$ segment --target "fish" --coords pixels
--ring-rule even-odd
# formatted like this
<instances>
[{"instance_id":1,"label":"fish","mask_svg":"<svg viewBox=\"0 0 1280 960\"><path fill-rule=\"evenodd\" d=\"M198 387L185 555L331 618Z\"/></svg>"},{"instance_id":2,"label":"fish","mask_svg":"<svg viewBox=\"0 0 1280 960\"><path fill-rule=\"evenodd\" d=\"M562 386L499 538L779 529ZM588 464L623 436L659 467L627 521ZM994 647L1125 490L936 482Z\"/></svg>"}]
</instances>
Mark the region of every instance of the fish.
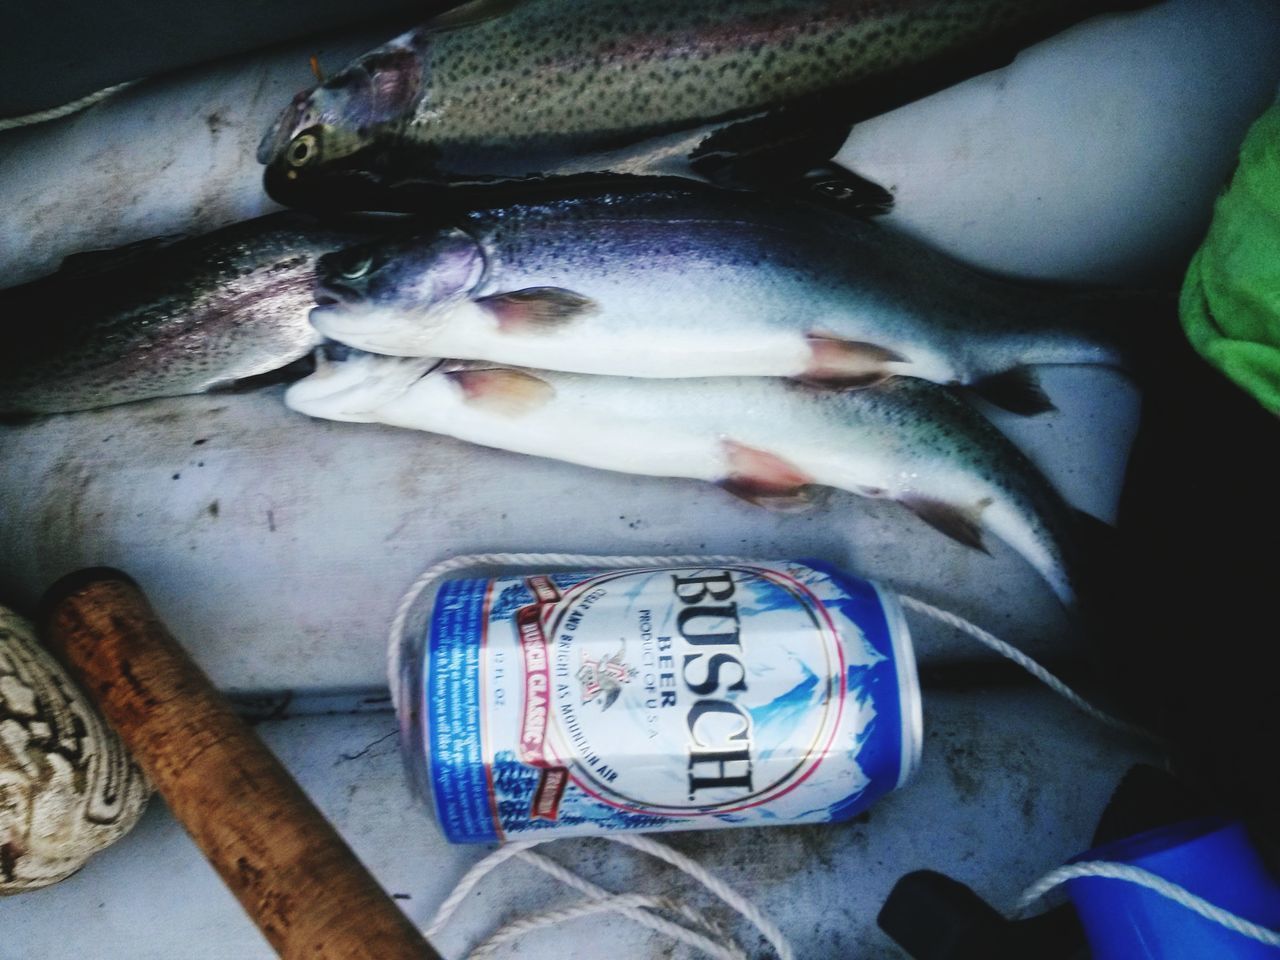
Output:
<instances>
[{"instance_id":1,"label":"fish","mask_svg":"<svg viewBox=\"0 0 1280 960\"><path fill-rule=\"evenodd\" d=\"M93 251L66 257L58 273L0 291L0 333L7 345L0 353L0 415L8 419L78 411L160 397L200 393L267 376L301 360L304 366L321 337L309 323L316 261L323 253L372 237L372 230L355 226L322 226L306 216L281 212L200 236L182 239L159 238L108 251Z\"/></svg>"},{"instance_id":2,"label":"fish","mask_svg":"<svg viewBox=\"0 0 1280 960\"><path fill-rule=\"evenodd\" d=\"M831 162L855 123L1012 61L1018 50L1100 12L1145 7L1154 0L909 0L711 0L662 4L644 0L473 0L387 42L291 100L268 129L257 149L269 195L287 205L399 210L438 196L440 185L604 173L683 176L737 189L772 189L820 197L860 215L882 214L893 204L891 191Z\"/></svg>"},{"instance_id":3,"label":"fish","mask_svg":"<svg viewBox=\"0 0 1280 960\"><path fill-rule=\"evenodd\" d=\"M1123 294L1076 292L1000 279L977 272L893 230L801 201L681 184L646 182L475 204L418 231L390 236L323 256L318 265L313 325L325 336L362 350L390 355L447 357L588 374L657 378L776 376L847 388L868 387L898 374L967 387L997 405L1028 416L1054 409L1031 367L1040 364L1127 364L1121 313L1134 302Z\"/></svg>"},{"instance_id":4,"label":"fish","mask_svg":"<svg viewBox=\"0 0 1280 960\"><path fill-rule=\"evenodd\" d=\"M532 370L465 361L389 357L338 346L318 358L316 372L288 387L284 403L296 412L327 420L382 424L440 434L481 445L606 470L652 476L690 478L714 483L752 503L784 511L804 509L824 487L899 503L928 524L968 547L986 551L986 532L1007 543L1040 573L1068 610L1076 610L1082 566L1073 539L1075 513L1025 455L979 413L943 387L911 378L894 378L868 390L835 392L775 378L723 378L648 380Z\"/></svg>"}]
</instances>

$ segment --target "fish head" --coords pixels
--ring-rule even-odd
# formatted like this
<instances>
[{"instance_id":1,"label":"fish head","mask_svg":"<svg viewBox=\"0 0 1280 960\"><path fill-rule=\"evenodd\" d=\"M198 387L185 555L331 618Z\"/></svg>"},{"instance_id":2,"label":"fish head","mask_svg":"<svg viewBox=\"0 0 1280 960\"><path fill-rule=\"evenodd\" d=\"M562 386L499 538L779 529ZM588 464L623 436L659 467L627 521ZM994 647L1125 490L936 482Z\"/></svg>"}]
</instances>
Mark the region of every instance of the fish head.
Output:
<instances>
[{"instance_id":1,"label":"fish head","mask_svg":"<svg viewBox=\"0 0 1280 960\"><path fill-rule=\"evenodd\" d=\"M482 248L476 240L460 229L449 227L430 233L363 244L320 257L316 266L315 303L311 316L313 326L327 337L364 350L396 356L434 356L434 340L452 319L471 305L470 294L479 286L487 265Z\"/></svg>"},{"instance_id":2,"label":"fish head","mask_svg":"<svg viewBox=\"0 0 1280 960\"><path fill-rule=\"evenodd\" d=\"M402 38L366 54L312 88L298 93L266 132L258 147L257 160L266 166L265 183L269 193L283 202L309 203L324 200L324 194L340 190L343 181L368 181L378 179L388 157L398 155L397 140L414 113L423 91L421 54L411 39ZM347 205L342 198L334 203Z\"/></svg>"},{"instance_id":3,"label":"fish head","mask_svg":"<svg viewBox=\"0 0 1280 960\"><path fill-rule=\"evenodd\" d=\"M289 409L317 418L350 422L374 422L379 408L401 396L439 364L436 358L404 358L375 355L334 343L327 343L316 350L315 372L287 388L284 400Z\"/></svg>"}]
</instances>

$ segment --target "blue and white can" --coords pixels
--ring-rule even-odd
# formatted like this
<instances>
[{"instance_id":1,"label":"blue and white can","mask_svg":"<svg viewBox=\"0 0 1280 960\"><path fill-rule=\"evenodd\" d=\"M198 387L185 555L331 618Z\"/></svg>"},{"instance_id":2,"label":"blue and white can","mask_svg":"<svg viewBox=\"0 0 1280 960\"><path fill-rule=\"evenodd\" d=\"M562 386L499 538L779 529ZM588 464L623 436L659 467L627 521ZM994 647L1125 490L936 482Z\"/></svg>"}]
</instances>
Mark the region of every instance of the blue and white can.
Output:
<instances>
[{"instance_id":1,"label":"blue and white can","mask_svg":"<svg viewBox=\"0 0 1280 960\"><path fill-rule=\"evenodd\" d=\"M452 842L493 842L551 831L568 837L617 830L668 830L841 821L908 780L920 760L923 721L914 655L902 610L892 593L816 561L511 575L446 581L437 588L427 624L403 656L400 713L407 763L420 794L430 797L443 832Z\"/></svg>"}]
</instances>

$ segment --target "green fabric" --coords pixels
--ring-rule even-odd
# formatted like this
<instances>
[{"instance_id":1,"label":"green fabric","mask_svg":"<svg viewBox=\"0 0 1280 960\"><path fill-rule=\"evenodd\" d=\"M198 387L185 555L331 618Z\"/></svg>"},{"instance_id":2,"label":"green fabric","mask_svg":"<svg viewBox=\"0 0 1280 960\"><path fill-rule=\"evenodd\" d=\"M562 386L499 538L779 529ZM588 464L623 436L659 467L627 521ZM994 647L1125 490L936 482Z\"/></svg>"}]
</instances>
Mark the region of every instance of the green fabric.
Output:
<instances>
[{"instance_id":1,"label":"green fabric","mask_svg":"<svg viewBox=\"0 0 1280 960\"><path fill-rule=\"evenodd\" d=\"M1271 411L1280 415L1280 104L1275 105L1252 126L1241 149L1240 163L1226 192L1218 199L1209 233L1190 264L1181 295L1180 310L1182 325L1192 345L1202 356Z\"/></svg>"}]
</instances>

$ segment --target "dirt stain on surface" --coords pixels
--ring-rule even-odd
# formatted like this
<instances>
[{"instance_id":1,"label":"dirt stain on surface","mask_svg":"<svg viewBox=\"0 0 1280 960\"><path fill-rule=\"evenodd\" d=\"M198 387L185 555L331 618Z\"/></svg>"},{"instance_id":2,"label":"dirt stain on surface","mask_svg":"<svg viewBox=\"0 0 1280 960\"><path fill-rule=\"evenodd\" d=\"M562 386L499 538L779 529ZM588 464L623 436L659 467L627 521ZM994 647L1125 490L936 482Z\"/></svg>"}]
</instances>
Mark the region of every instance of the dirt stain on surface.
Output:
<instances>
[{"instance_id":1,"label":"dirt stain on surface","mask_svg":"<svg viewBox=\"0 0 1280 960\"><path fill-rule=\"evenodd\" d=\"M943 754L949 777L961 801L967 803L973 801L979 794L982 784L981 772L977 769L980 764L980 754L970 745L962 743L953 743L947 746Z\"/></svg>"},{"instance_id":2,"label":"dirt stain on surface","mask_svg":"<svg viewBox=\"0 0 1280 960\"><path fill-rule=\"evenodd\" d=\"M40 542L47 544L82 544L90 537L92 523L85 524L85 510L89 504L89 490L95 478L89 465L72 454L59 461L45 477L41 492L37 533Z\"/></svg>"}]
</instances>

